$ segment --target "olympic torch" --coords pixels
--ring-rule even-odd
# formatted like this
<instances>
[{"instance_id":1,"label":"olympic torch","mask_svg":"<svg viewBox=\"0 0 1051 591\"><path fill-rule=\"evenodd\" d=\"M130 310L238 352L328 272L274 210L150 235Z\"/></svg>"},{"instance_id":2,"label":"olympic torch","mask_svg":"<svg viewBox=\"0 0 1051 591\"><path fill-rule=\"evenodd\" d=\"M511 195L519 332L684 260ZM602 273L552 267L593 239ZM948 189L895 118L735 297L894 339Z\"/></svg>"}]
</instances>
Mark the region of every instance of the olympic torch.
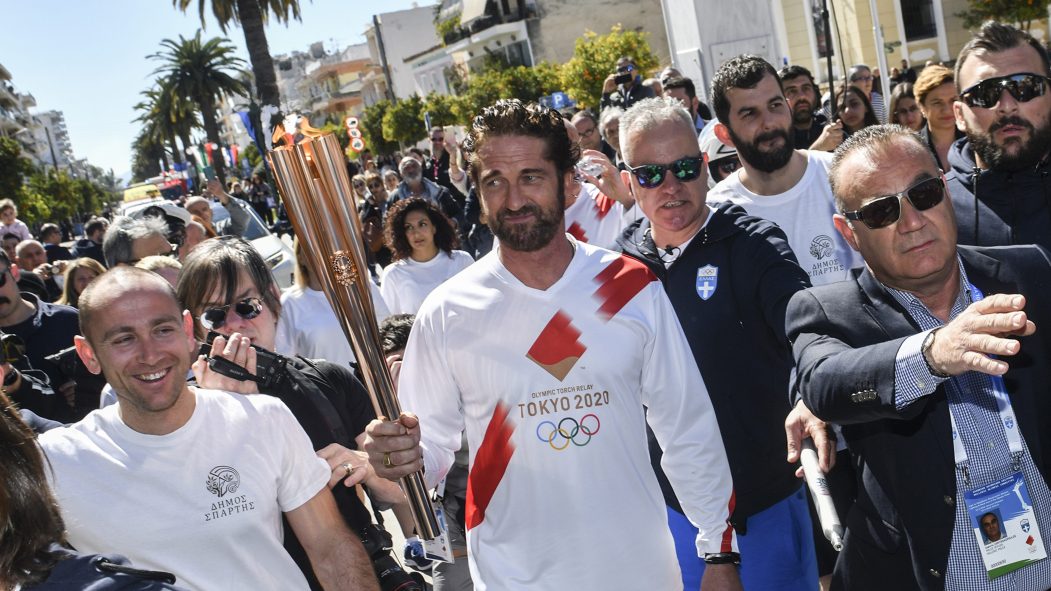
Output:
<instances>
[{"instance_id":1,"label":"olympic torch","mask_svg":"<svg viewBox=\"0 0 1051 591\"><path fill-rule=\"evenodd\" d=\"M811 439L804 439L800 458L806 481L815 505L823 533L837 552L842 549L844 529L833 502L825 473L820 470L817 452Z\"/></svg>"},{"instance_id":2,"label":"olympic torch","mask_svg":"<svg viewBox=\"0 0 1051 591\"><path fill-rule=\"evenodd\" d=\"M299 127L305 138L297 144L289 142L292 136L279 127L274 137L275 148L267 154L289 217L303 246L311 267L318 275L325 293L356 356L377 414L396 421L401 412L394 385L385 362L368 283L369 277L364 250L363 234L344 161L343 152L335 135L321 133L305 124ZM420 537L429 541L439 535L439 526L421 473L417 472L402 479L401 485L407 497ZM281 137L286 139L286 145L275 146Z\"/></svg>"}]
</instances>

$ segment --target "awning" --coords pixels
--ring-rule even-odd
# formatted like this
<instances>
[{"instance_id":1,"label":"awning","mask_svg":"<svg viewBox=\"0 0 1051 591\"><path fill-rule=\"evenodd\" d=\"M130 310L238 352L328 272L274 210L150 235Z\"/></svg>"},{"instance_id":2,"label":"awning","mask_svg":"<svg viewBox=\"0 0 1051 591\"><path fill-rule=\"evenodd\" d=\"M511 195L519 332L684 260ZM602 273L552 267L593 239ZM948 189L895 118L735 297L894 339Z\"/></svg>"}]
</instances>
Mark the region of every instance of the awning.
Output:
<instances>
[{"instance_id":1,"label":"awning","mask_svg":"<svg viewBox=\"0 0 1051 591\"><path fill-rule=\"evenodd\" d=\"M460 18L461 26L465 26L472 20L485 16L487 0L463 0L463 8Z\"/></svg>"}]
</instances>

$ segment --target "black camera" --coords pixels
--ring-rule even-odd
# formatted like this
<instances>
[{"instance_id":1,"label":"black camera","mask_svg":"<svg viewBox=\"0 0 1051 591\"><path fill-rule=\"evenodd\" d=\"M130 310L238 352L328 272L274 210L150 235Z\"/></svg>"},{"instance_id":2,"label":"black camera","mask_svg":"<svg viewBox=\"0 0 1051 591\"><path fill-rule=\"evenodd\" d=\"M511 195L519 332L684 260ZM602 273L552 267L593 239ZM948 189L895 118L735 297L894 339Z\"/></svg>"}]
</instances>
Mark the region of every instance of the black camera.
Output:
<instances>
[{"instance_id":1,"label":"black camera","mask_svg":"<svg viewBox=\"0 0 1051 591\"><path fill-rule=\"evenodd\" d=\"M634 78L634 74L632 72L618 73L614 78L614 83L618 85L623 85L631 82Z\"/></svg>"},{"instance_id":2,"label":"black camera","mask_svg":"<svg viewBox=\"0 0 1051 591\"><path fill-rule=\"evenodd\" d=\"M370 557L382 591L424 591L424 585L403 569L391 555L392 545L392 537L390 533L374 524L371 524L357 532L366 552Z\"/></svg>"},{"instance_id":3,"label":"black camera","mask_svg":"<svg viewBox=\"0 0 1051 591\"><path fill-rule=\"evenodd\" d=\"M26 347L24 342L19 336L12 334L0 332L0 349L2 349L3 363L14 364L20 361L25 357L26 351Z\"/></svg>"},{"instance_id":4,"label":"black camera","mask_svg":"<svg viewBox=\"0 0 1051 591\"><path fill-rule=\"evenodd\" d=\"M211 356L212 344L215 338L222 335L213 331L210 331L200 349L200 354L205 356L208 360L209 368L218 373L242 381L255 381L261 390L272 388L280 384L289 377L286 369L289 359L281 355L256 346L252 345L256 352L256 375L252 375L244 368L224 358Z\"/></svg>"},{"instance_id":5,"label":"black camera","mask_svg":"<svg viewBox=\"0 0 1051 591\"><path fill-rule=\"evenodd\" d=\"M53 354L45 356L45 360L49 361L57 366L62 375L69 379L75 379L77 372L78 355L74 345ZM6 354L6 343L5 345L5 356ZM4 335L4 338L10 335Z\"/></svg>"}]
</instances>

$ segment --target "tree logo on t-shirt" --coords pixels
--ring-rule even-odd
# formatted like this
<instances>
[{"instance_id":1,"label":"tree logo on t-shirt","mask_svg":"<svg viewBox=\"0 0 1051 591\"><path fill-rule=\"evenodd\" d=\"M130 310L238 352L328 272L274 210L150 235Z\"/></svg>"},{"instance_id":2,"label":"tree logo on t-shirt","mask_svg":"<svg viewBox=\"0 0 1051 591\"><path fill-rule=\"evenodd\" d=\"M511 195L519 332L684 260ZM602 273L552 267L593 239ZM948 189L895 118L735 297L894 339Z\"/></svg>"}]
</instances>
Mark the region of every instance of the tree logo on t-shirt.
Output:
<instances>
[{"instance_id":1,"label":"tree logo on t-shirt","mask_svg":"<svg viewBox=\"0 0 1051 591\"><path fill-rule=\"evenodd\" d=\"M809 251L812 256L817 259L820 260L833 255L834 251L834 242L828 235L818 235L812 240Z\"/></svg>"},{"instance_id":2,"label":"tree logo on t-shirt","mask_svg":"<svg viewBox=\"0 0 1051 591\"><path fill-rule=\"evenodd\" d=\"M234 468L227 466L217 466L210 471L206 483L207 490L221 498L228 493L232 493L236 492L240 484L240 480L238 472Z\"/></svg>"}]
</instances>

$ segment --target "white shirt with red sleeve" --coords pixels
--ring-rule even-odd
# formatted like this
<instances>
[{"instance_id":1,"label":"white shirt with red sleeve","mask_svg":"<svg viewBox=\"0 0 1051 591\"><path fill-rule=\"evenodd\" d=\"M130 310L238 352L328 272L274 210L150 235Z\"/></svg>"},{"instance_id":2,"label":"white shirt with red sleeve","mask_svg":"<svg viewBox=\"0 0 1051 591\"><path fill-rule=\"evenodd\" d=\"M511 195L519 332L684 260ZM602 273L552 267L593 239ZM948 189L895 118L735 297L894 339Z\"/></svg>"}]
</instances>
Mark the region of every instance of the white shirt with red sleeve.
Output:
<instances>
[{"instance_id":1,"label":"white shirt with red sleeve","mask_svg":"<svg viewBox=\"0 0 1051 591\"><path fill-rule=\"evenodd\" d=\"M647 420L664 449L663 465L691 521L699 527L698 548L700 553L734 551L737 542L727 520L732 509L732 483L721 437L709 396L673 309L659 281L642 264L609 251L569 239L575 253L563 276L545 291L523 285L500 263L497 249L430 294L422 306L410 336L399 383L402 407L419 415L428 483L433 486L447 473L465 430L471 458L467 497L466 520L471 571L476 589L671 589L682 586L661 492L649 461L646 430Z\"/></svg>"}]
</instances>

